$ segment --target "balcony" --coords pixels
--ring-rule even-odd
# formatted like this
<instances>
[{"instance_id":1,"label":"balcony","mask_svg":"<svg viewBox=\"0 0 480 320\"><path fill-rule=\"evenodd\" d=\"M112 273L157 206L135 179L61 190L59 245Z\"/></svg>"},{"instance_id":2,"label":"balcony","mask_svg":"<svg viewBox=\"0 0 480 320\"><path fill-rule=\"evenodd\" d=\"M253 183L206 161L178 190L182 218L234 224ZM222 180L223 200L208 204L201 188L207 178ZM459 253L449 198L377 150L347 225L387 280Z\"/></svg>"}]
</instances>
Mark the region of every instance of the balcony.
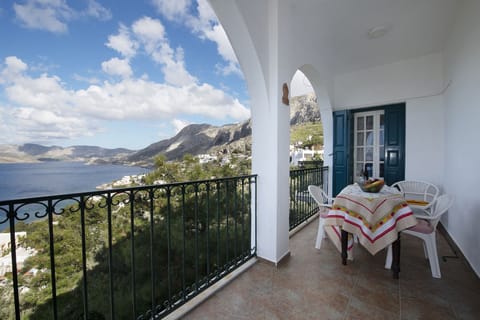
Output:
<instances>
[{"instance_id":1,"label":"balcony","mask_svg":"<svg viewBox=\"0 0 480 320\"><path fill-rule=\"evenodd\" d=\"M374 256L359 247L355 248L355 260L346 266L341 266L340 255L330 241L323 241L321 251L313 248L318 224L315 220L290 238L290 249L291 255L286 262L276 267L261 260L207 300L185 315L182 319L364 319L478 319L480 315L480 281L462 258L448 258L440 260L442 279L435 279L431 277L428 260L424 259L421 241L412 237L402 236L402 244L401 271L399 280L392 279L391 272L383 268L385 256L383 251ZM441 233L438 238L439 256L453 256L454 254L445 237Z\"/></svg>"},{"instance_id":2,"label":"balcony","mask_svg":"<svg viewBox=\"0 0 480 320\"><path fill-rule=\"evenodd\" d=\"M0 201L0 227L2 239L0 267L0 319L160 319L225 277L255 256L255 232L257 175L249 175L217 179L115 189L24 199Z\"/></svg>"},{"instance_id":3,"label":"balcony","mask_svg":"<svg viewBox=\"0 0 480 320\"><path fill-rule=\"evenodd\" d=\"M480 313L480 282L462 257L457 258L445 237L439 236L439 255L448 257L441 264L443 279L431 279L428 263L424 258L420 241L404 236L402 240L402 271L398 281L392 279L390 271L383 269L385 254L372 256L360 247L355 251L355 260L345 267L340 264L340 255L329 241L324 241L320 251L313 249L317 226L315 203L306 190L309 184L327 186L328 167L290 170L290 256L278 266L256 257L257 175L161 185L128 188L0 202L0 227L10 229L8 246L2 246L2 252L11 252L9 259L3 258L1 291L3 318L21 319L26 318L64 319L68 316L80 319L155 319L184 317L188 319L232 318L243 319L282 319L329 318L333 319L356 318L403 318L476 319ZM35 224L43 231L31 239L33 230L19 223L33 217L41 220ZM35 260L22 259L25 249ZM209 299L192 310L196 304L213 293ZM62 233L67 224L74 228ZM3 263L10 259L10 268Z\"/></svg>"}]
</instances>

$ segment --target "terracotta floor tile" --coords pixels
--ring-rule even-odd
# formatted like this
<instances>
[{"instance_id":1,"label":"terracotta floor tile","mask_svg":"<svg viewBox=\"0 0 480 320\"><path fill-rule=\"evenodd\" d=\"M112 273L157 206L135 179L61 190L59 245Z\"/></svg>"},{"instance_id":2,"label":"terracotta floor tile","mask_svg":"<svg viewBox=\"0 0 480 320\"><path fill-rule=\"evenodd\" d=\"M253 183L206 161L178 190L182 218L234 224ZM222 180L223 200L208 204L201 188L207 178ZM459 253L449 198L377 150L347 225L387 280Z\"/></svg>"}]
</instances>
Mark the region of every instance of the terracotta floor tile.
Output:
<instances>
[{"instance_id":1,"label":"terracotta floor tile","mask_svg":"<svg viewBox=\"0 0 480 320\"><path fill-rule=\"evenodd\" d=\"M427 299L413 298L401 298L401 319L411 320L414 319L423 319L427 320L433 319L437 320L460 319L455 316L454 312L449 305L437 304L433 301Z\"/></svg>"},{"instance_id":2,"label":"terracotta floor tile","mask_svg":"<svg viewBox=\"0 0 480 320\"><path fill-rule=\"evenodd\" d=\"M442 279L432 278L428 261L424 256L422 243L419 239L405 235L401 239L401 266L400 279L394 280L390 270L384 269L385 251L378 252L374 257L361 247L355 246L354 261L349 261L346 266L341 265L340 254L328 239L324 239L321 250L314 249L314 244L319 221L315 220L290 239L290 257L278 267L262 261L257 263L184 317L184 319L238 319L279 320L330 319L334 320L359 319L480 319L480 280L463 260L450 258L445 261L440 258ZM437 237L439 256L455 255L444 238L440 233Z\"/></svg>"}]
</instances>

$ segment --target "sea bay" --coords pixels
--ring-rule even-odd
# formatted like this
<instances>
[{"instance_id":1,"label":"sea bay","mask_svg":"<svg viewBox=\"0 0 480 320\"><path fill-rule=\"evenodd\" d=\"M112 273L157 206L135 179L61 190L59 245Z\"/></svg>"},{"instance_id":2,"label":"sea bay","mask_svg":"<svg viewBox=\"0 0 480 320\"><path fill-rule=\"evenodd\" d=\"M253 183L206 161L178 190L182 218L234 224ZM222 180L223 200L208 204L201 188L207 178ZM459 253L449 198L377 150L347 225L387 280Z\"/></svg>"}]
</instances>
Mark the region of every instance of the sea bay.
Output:
<instances>
[{"instance_id":1,"label":"sea bay","mask_svg":"<svg viewBox=\"0 0 480 320\"><path fill-rule=\"evenodd\" d=\"M80 162L70 162L52 161L54 162L30 163L0 163L0 201L61 194L93 191L98 186L104 183L108 183L114 180L121 179L123 176L148 173L148 169L137 167L105 164L99 165L90 165Z\"/></svg>"}]
</instances>

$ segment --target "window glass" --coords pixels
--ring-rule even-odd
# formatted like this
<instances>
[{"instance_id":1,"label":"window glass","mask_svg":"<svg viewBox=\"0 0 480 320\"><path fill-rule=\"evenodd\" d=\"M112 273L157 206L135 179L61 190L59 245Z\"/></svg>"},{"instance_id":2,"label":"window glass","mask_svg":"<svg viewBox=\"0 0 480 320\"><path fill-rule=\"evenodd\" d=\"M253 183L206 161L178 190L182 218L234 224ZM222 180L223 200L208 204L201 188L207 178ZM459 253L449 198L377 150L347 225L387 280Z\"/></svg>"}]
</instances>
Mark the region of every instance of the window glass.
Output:
<instances>
[{"instance_id":1,"label":"window glass","mask_svg":"<svg viewBox=\"0 0 480 320\"><path fill-rule=\"evenodd\" d=\"M366 145L369 146L373 146L374 142L374 135L373 131L370 131L366 133L367 137L366 138Z\"/></svg>"},{"instance_id":2,"label":"window glass","mask_svg":"<svg viewBox=\"0 0 480 320\"><path fill-rule=\"evenodd\" d=\"M360 176L362 175L363 167L363 163L357 163L356 166L356 176Z\"/></svg>"},{"instance_id":3,"label":"window glass","mask_svg":"<svg viewBox=\"0 0 480 320\"><path fill-rule=\"evenodd\" d=\"M365 159L367 161L373 161L373 148L369 147L370 148L366 148Z\"/></svg>"},{"instance_id":4,"label":"window glass","mask_svg":"<svg viewBox=\"0 0 480 320\"><path fill-rule=\"evenodd\" d=\"M363 161L364 159L364 148L357 148L356 161Z\"/></svg>"},{"instance_id":5,"label":"window glass","mask_svg":"<svg viewBox=\"0 0 480 320\"><path fill-rule=\"evenodd\" d=\"M357 120L357 129L360 130L364 130L364 117L358 117Z\"/></svg>"},{"instance_id":6,"label":"window glass","mask_svg":"<svg viewBox=\"0 0 480 320\"><path fill-rule=\"evenodd\" d=\"M365 170L367 173L369 178L373 177L373 163L365 163Z\"/></svg>"},{"instance_id":7,"label":"window glass","mask_svg":"<svg viewBox=\"0 0 480 320\"><path fill-rule=\"evenodd\" d=\"M366 119L366 128L367 130L371 130L373 129L374 117L372 116L367 116Z\"/></svg>"},{"instance_id":8,"label":"window glass","mask_svg":"<svg viewBox=\"0 0 480 320\"><path fill-rule=\"evenodd\" d=\"M359 146L363 146L364 144L364 133L357 133L357 145Z\"/></svg>"}]
</instances>

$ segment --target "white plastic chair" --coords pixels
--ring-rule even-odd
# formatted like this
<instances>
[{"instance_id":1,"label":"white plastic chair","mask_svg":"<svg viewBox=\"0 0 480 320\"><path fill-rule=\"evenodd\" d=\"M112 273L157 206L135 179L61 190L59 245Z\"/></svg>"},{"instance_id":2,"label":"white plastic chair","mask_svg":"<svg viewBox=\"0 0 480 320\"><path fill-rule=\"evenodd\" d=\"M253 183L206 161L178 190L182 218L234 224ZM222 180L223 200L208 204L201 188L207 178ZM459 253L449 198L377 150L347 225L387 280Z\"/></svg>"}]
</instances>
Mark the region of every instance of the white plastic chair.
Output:
<instances>
[{"instance_id":1,"label":"white plastic chair","mask_svg":"<svg viewBox=\"0 0 480 320\"><path fill-rule=\"evenodd\" d=\"M425 257L429 259L432 277L437 278L441 278L441 275L438 257L436 241L436 227L442 215L450 208L454 200L454 196L445 194L436 198L435 202L433 204L431 212L426 212L429 214L417 219L418 223L414 226L402 231L401 233L415 236L423 240L423 244ZM388 247L385 268L390 269L392 262L392 249L391 245Z\"/></svg>"},{"instance_id":2,"label":"white plastic chair","mask_svg":"<svg viewBox=\"0 0 480 320\"><path fill-rule=\"evenodd\" d=\"M417 214L419 209L427 214L431 211L432 206L439 194L439 188L430 182L409 180L404 180L392 184L392 187L396 187L402 193L408 204L414 211ZM420 214L424 214L423 212Z\"/></svg>"},{"instance_id":3,"label":"white plastic chair","mask_svg":"<svg viewBox=\"0 0 480 320\"><path fill-rule=\"evenodd\" d=\"M333 199L329 198L327 194L323 190L323 189L315 185L309 185L308 190L311 195L318 205L319 209L319 223L316 241L315 246L316 249L320 249L323 238L325 238L324 223L324 219L328 216L328 211L331 207Z\"/></svg>"}]
</instances>

